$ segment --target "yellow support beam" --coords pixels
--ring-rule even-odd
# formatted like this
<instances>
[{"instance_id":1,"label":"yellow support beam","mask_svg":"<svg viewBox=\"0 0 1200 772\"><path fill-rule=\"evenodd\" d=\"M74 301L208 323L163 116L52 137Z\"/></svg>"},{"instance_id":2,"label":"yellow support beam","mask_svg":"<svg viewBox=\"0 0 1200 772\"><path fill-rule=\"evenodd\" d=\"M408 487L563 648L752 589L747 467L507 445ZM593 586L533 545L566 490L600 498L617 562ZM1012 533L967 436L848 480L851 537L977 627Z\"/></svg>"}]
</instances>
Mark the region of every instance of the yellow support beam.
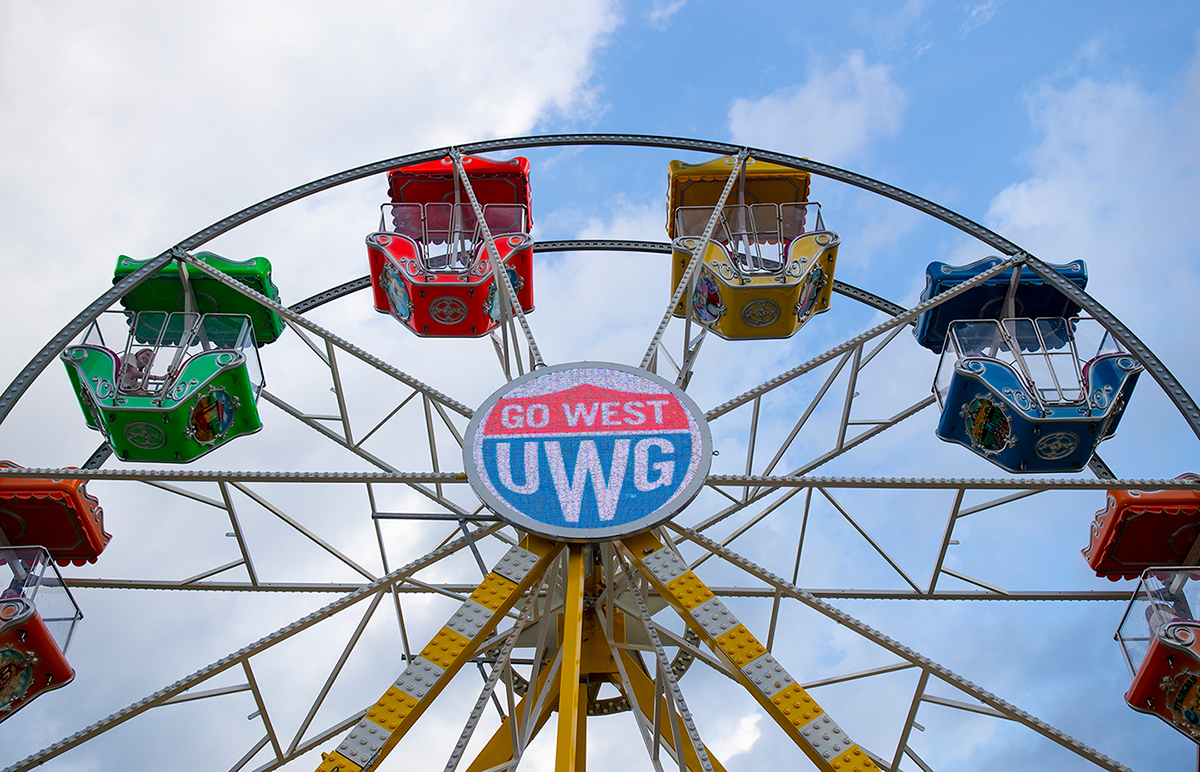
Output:
<instances>
[{"instance_id":1,"label":"yellow support beam","mask_svg":"<svg viewBox=\"0 0 1200 772\"><path fill-rule=\"evenodd\" d=\"M459 669L474 656L476 648L494 631L503 617L540 576L561 548L560 544L531 535L506 553L470 596L407 667L332 753L323 753L317 772L361 772L376 766L411 728Z\"/></svg>"},{"instance_id":2,"label":"yellow support beam","mask_svg":"<svg viewBox=\"0 0 1200 772\"><path fill-rule=\"evenodd\" d=\"M767 713L820 769L832 772L866 772L877 769L865 751L853 741L775 659L768 649L747 629L694 573L688 570L686 563L649 531L621 540L624 550L642 574L725 664Z\"/></svg>"},{"instance_id":3,"label":"yellow support beam","mask_svg":"<svg viewBox=\"0 0 1200 772\"><path fill-rule=\"evenodd\" d=\"M582 767L578 765L578 755L580 751L580 738L584 731L580 725L586 721L586 706L581 717L578 707L581 698L580 673L584 592L584 544L572 544L569 548L566 570L566 585L564 597L563 630L559 679L559 708L556 770L560 772L582 772Z\"/></svg>"}]
</instances>

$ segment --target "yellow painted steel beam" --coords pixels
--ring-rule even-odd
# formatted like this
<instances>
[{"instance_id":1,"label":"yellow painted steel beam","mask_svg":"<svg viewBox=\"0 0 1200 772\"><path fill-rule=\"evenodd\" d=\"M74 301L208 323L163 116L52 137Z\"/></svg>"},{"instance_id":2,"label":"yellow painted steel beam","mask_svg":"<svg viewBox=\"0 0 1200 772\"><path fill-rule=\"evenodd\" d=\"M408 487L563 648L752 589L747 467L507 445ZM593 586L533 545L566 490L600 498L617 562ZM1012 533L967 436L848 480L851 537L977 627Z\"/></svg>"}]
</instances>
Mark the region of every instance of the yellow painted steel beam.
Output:
<instances>
[{"instance_id":1,"label":"yellow painted steel beam","mask_svg":"<svg viewBox=\"0 0 1200 772\"><path fill-rule=\"evenodd\" d=\"M579 688L577 696L573 720L576 726L574 772L585 772L586 768L588 688ZM560 721L564 712L560 703ZM582 676L585 684L588 677ZM560 763L559 768L563 768Z\"/></svg>"},{"instance_id":2,"label":"yellow painted steel beam","mask_svg":"<svg viewBox=\"0 0 1200 772\"><path fill-rule=\"evenodd\" d=\"M475 655L476 649L496 628L500 620L545 571L547 566L560 551L561 544L530 535L502 557L462 606L458 609L398 678L332 752L323 754L317 772L360 772L376 766L412 727L458 670Z\"/></svg>"},{"instance_id":3,"label":"yellow painted steel beam","mask_svg":"<svg viewBox=\"0 0 1200 772\"><path fill-rule=\"evenodd\" d=\"M584 591L584 544L571 544L569 548L566 571L561 652L561 662L559 676L559 707L556 769L560 772L582 772L582 768L578 766L578 756L580 752L580 736L584 733L580 726L586 719L586 707L582 716L577 708L581 698L580 677Z\"/></svg>"},{"instance_id":4,"label":"yellow painted steel beam","mask_svg":"<svg viewBox=\"0 0 1200 772\"><path fill-rule=\"evenodd\" d=\"M637 707L648 721L653 721L654 699L655 693L653 681L642 670L637 660L623 649L620 654L636 700ZM685 763L691 772L703 772L695 750L690 742L682 742ZM675 753L673 734L669 731L669 723L664 719L660 728L660 740ZM668 711L675 711L675 706L664 696L660 696L659 712L661 716L668 717ZM705 749L714 772L727 772L706 744ZM625 690L618 677L611 682L624 694ZM631 695L625 695L628 700Z\"/></svg>"},{"instance_id":5,"label":"yellow painted steel beam","mask_svg":"<svg viewBox=\"0 0 1200 772\"><path fill-rule=\"evenodd\" d=\"M685 562L650 532L622 539L621 544L639 571L727 666L737 679L818 768L832 772L865 772L878 769L864 750L849 737L752 634L687 566Z\"/></svg>"}]
</instances>

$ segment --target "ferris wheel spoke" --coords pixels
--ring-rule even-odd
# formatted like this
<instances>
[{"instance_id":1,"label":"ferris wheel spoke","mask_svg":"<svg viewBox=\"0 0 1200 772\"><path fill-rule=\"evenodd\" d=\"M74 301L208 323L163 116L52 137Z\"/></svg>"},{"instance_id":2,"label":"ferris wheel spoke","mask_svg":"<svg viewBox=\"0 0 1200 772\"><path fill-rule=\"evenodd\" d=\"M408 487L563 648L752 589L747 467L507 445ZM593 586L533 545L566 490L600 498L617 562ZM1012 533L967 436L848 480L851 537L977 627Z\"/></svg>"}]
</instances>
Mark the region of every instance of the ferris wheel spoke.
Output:
<instances>
[{"instance_id":1,"label":"ferris wheel spoke","mask_svg":"<svg viewBox=\"0 0 1200 772\"><path fill-rule=\"evenodd\" d=\"M628 582L628 588L637 606L638 611L656 656L656 674L652 702L654 706L655 726L659 724L658 717L662 711L660 707L660 699L666 691L666 701L675 703L667 706L666 711L672 731L670 737L682 770L685 766L683 756L687 755L686 748L690 747L700 766L706 772L713 772L714 766L702 741L658 634L645 599L635 582ZM685 725L689 743L685 745L680 735L679 720ZM617 557L628 576L633 574L619 551ZM640 704L646 704L646 692L644 688ZM662 593L664 598L671 602L670 593ZM629 671L631 662L627 662L625 668ZM678 753L683 748L684 754Z\"/></svg>"},{"instance_id":2,"label":"ferris wheel spoke","mask_svg":"<svg viewBox=\"0 0 1200 772\"><path fill-rule=\"evenodd\" d=\"M859 772L874 767L862 747L848 736L776 660L772 654L729 610L675 552L655 536L647 532L621 540L624 556L635 564L638 572L721 659L725 660L738 682L819 769L832 771L842 767ZM679 689L667 667L667 677L697 753L702 754L702 747ZM663 669L665 655L654 632L645 603L637 589L631 585L631 590L649 630ZM671 525L672 531L681 532L681 527Z\"/></svg>"},{"instance_id":3,"label":"ferris wheel spoke","mask_svg":"<svg viewBox=\"0 0 1200 772\"><path fill-rule=\"evenodd\" d=\"M241 661L242 669L251 688L257 709L254 715L261 719L277 759L283 756L282 749L274 727L271 721L260 689L255 678L251 664L247 658Z\"/></svg>"},{"instance_id":4,"label":"ferris wheel spoke","mask_svg":"<svg viewBox=\"0 0 1200 772\"><path fill-rule=\"evenodd\" d=\"M995 266L929 300L919 303L902 314L896 316L836 346L798 366L790 369L729 400L706 413L706 420L712 421L737 407L777 388L829 361L854 349L867 341L913 321L923 313L949 300L1023 261L1023 256L1000 260Z\"/></svg>"},{"instance_id":5,"label":"ferris wheel spoke","mask_svg":"<svg viewBox=\"0 0 1200 772\"><path fill-rule=\"evenodd\" d=\"M794 476L805 475L854 448L875 436L909 418L928 407L936 403L935 397L931 395L912 404L886 419L871 422L873 426L847 441L842 437L839 445L807 463L789 472L787 476Z\"/></svg>"},{"instance_id":6,"label":"ferris wheel spoke","mask_svg":"<svg viewBox=\"0 0 1200 772\"><path fill-rule=\"evenodd\" d=\"M539 614L538 601L549 587L551 576L557 576L562 557L555 557L527 595L524 606L516 622L503 636L504 647L496 658L493 672L486 682L479 701L468 722L468 728L471 733L489 696L494 700L496 682L501 674L506 678L508 715L501 711L500 725L470 765L469 770L501 770L515 767L519 762L528 739L536 734L549 718L553 708L540 697L546 688L557 689L553 676L557 671L553 668L540 674L535 673L531 681L537 681L520 701L514 703L514 687L511 654L521 632L540 620L537 651L541 651L544 644L547 626L545 622L550 612L548 603ZM461 751L466 745L465 740L458 745L450 762L456 766L461 760ZM479 650L488 651L500 638L496 635L480 644ZM534 702L540 705L537 720L531 725L529 721ZM465 739L469 739L469 734L464 730Z\"/></svg>"},{"instance_id":7,"label":"ferris wheel spoke","mask_svg":"<svg viewBox=\"0 0 1200 772\"><path fill-rule=\"evenodd\" d=\"M469 715L467 723L446 765L446 772L454 772L461 761L466 745L470 740L489 700L494 699L495 690L502 674L509 670L509 660L519 634L523 630L532 610L536 606L538 593L533 592L528 595L516 622L509 631L496 659L492 672L488 675L480 695L473 709Z\"/></svg>"},{"instance_id":8,"label":"ferris wheel spoke","mask_svg":"<svg viewBox=\"0 0 1200 772\"><path fill-rule=\"evenodd\" d=\"M180 497L201 503L222 510L226 510L227 508L224 502L178 486L154 480L141 480L142 483L148 486L171 493Z\"/></svg>"},{"instance_id":9,"label":"ferris wheel spoke","mask_svg":"<svg viewBox=\"0 0 1200 772\"><path fill-rule=\"evenodd\" d=\"M1101 323L1150 373L1177 408L1195 434L1200 438L1200 409L1192 398L1156 355L1127 327L1114 315L1087 293L1066 279L1054 268L1033 256L1027 256L1027 264L1032 271Z\"/></svg>"},{"instance_id":10,"label":"ferris wheel spoke","mask_svg":"<svg viewBox=\"0 0 1200 772\"><path fill-rule=\"evenodd\" d=\"M290 753L285 754L281 757L270 760L254 769L253 772L270 772L307 753L323 745L339 734L361 721L366 711L360 711L327 728L323 731L313 736ZM248 753L239 763L241 767L235 766L231 771L244 767L266 744L265 736L253 749L253 753Z\"/></svg>"},{"instance_id":11,"label":"ferris wheel spoke","mask_svg":"<svg viewBox=\"0 0 1200 772\"><path fill-rule=\"evenodd\" d=\"M359 585L344 583L283 583L262 581L257 572L250 543L245 539L242 518L238 513L230 492L236 490L325 552L369 580L375 579L374 574L258 492L237 480L221 479L217 482L222 497L221 501L179 487L151 481L146 483L177 495L223 510L228 514L233 530L225 535L237 538L240 558L181 580L104 579L72 577L65 580L70 587L99 587L131 589L214 590L280 592L308 592L317 591L345 593L354 589ZM468 547L477 554L476 537L493 533L462 531L462 515L450 515L460 527L450 533L439 547L451 541L462 532ZM212 577L244 565L250 582L213 581ZM382 555L385 572L389 570L387 556L385 551ZM412 519L424 519L430 516L413 513ZM468 513L468 518L479 513Z\"/></svg>"},{"instance_id":12,"label":"ferris wheel spoke","mask_svg":"<svg viewBox=\"0 0 1200 772\"><path fill-rule=\"evenodd\" d=\"M264 389L262 395L266 400L286 413L354 454L386 472L402 474L399 469L361 447L361 443L353 445L347 437L341 435L318 422L319 416L307 415ZM462 482L454 476L442 473L439 468L437 443L434 436L432 419L426 411L426 424L430 445L430 452L435 471L428 481L435 485L436 489L431 491L414 480L409 484L412 489L449 510L461 516L466 514L466 510L459 505L442 495L441 487L446 482ZM456 436L457 441L461 442L461 436Z\"/></svg>"},{"instance_id":13,"label":"ferris wheel spoke","mask_svg":"<svg viewBox=\"0 0 1200 772\"><path fill-rule=\"evenodd\" d=\"M815 488L833 507L888 564L913 590L919 593L921 589L899 565L878 543L856 519L847 511L845 507L824 488Z\"/></svg>"},{"instance_id":14,"label":"ferris wheel spoke","mask_svg":"<svg viewBox=\"0 0 1200 772\"><path fill-rule=\"evenodd\" d=\"M892 556L888 554L868 532L825 487L815 486L806 490L819 492L832 506L855 530L863 539L895 572L916 593L922 593L922 590ZM719 542L722 547L728 547L734 541L777 510L800 490L795 488L790 494L782 497L740 525ZM689 565L689 570L694 570L714 555L710 552L706 552ZM805 500L805 523L810 502ZM773 639L774 623L768 637L769 642ZM972 582L988 589L995 589L988 585ZM802 548L803 528L802 522L802 533L798 551ZM943 543L948 544L949 538L948 533Z\"/></svg>"},{"instance_id":15,"label":"ferris wheel spoke","mask_svg":"<svg viewBox=\"0 0 1200 772\"><path fill-rule=\"evenodd\" d=\"M996 585L943 567L952 540L955 525L960 518L1026 499L1039 493L1057 490L1106 490L1111 487L1123 489L1154 490L1161 486L1174 490L1196 490L1195 480L1113 480L1065 478L1019 479L955 479L778 477L710 475L709 486L755 486L757 493L753 503L782 491L780 495L716 543L723 549L779 509L802 491L818 491L900 575L913 589L910 594L881 591L889 597L935 598L964 597L957 591L949 595L936 591L937 581L944 573L987 591L986 597L1035 597L1003 590ZM896 563L831 494L830 489L865 489L884 490L953 490L956 494L949 510L946 527L940 534L927 588L919 588L909 574L898 568ZM1043 599L1127 599L1127 593L1042 591L1034 594ZM1001 496L970 507L962 507L966 492L971 491L1014 490L1012 494ZM698 532L747 507L739 502L692 527ZM809 505L806 501L796 555L802 550ZM714 553L707 550L690 564L693 570L711 558ZM850 593L840 597L867 597ZM798 562L793 574L793 584L798 571Z\"/></svg>"},{"instance_id":16,"label":"ferris wheel spoke","mask_svg":"<svg viewBox=\"0 0 1200 772\"><path fill-rule=\"evenodd\" d=\"M1123 765L989 692L979 686L833 606L720 545L697 531L668 522L667 527L707 550L715 552L729 563L740 568L788 596L855 632L884 649L920 667L944 682L1100 767L1115 772L1132 772Z\"/></svg>"},{"instance_id":17,"label":"ferris wheel spoke","mask_svg":"<svg viewBox=\"0 0 1200 772\"><path fill-rule=\"evenodd\" d=\"M330 429L318 421L331 419L338 420L337 417L307 414L263 388L261 396L272 405L356 455L383 470L391 472L398 472L397 468L356 445L346 436Z\"/></svg>"},{"instance_id":18,"label":"ferris wheel spoke","mask_svg":"<svg viewBox=\"0 0 1200 772\"><path fill-rule=\"evenodd\" d=\"M77 746L151 709L169 704L197 686L257 655L270 649L357 603L386 591L418 571L429 566L466 547L466 539L460 539L440 549L433 551L337 600L184 678L37 752L7 768L2 772L24 772L60 755ZM216 696L219 689L204 696Z\"/></svg>"},{"instance_id":19,"label":"ferris wheel spoke","mask_svg":"<svg viewBox=\"0 0 1200 772\"><path fill-rule=\"evenodd\" d=\"M260 494L251 489L243 483L233 482L229 484L296 531L325 551L372 582L376 577L371 572L364 568L278 507L273 504ZM251 571L253 577L253 565L247 562L247 566ZM228 511L233 514L232 503ZM221 487L225 490L224 482Z\"/></svg>"},{"instance_id":20,"label":"ferris wheel spoke","mask_svg":"<svg viewBox=\"0 0 1200 772\"><path fill-rule=\"evenodd\" d=\"M762 471L763 474L771 474L821 401L845 366L851 360L851 352L847 352L838 361L805 410L797 420L788 434L782 441L771 460ZM752 474L752 465L759 422L759 407L762 399L761 395L754 398L749 431L751 439L748 443L747 452L746 474ZM744 497L751 495L749 488L743 492Z\"/></svg>"},{"instance_id":21,"label":"ferris wheel spoke","mask_svg":"<svg viewBox=\"0 0 1200 772\"><path fill-rule=\"evenodd\" d=\"M417 390L463 416L469 418L473 412L470 408L329 331L222 272L195 258L183 250L175 250L175 257L274 312L284 319L323 339L329 345L336 347L395 379Z\"/></svg>"},{"instance_id":22,"label":"ferris wheel spoke","mask_svg":"<svg viewBox=\"0 0 1200 772\"><path fill-rule=\"evenodd\" d=\"M658 741L652 718L657 710L661 715L661 706L651 707L652 700L645 686L646 680L638 663L633 660L629 652L619 647L616 635L619 597L631 578L627 572L617 570L621 567L613 543L603 543L601 548L604 582L605 586L598 607L598 615L610 656L616 669L615 679L611 673L608 679L627 700L653 766L657 772L663 772L656 751ZM635 688L633 679L640 677L642 689ZM622 609L628 614L634 613L629 609Z\"/></svg>"},{"instance_id":23,"label":"ferris wheel spoke","mask_svg":"<svg viewBox=\"0 0 1200 772\"><path fill-rule=\"evenodd\" d=\"M1113 479L1048 477L1038 478L926 478L904 477L848 477L792 475L777 476L712 474L708 476L707 485L736 487L759 485L765 489L822 487L839 488L925 489L956 490L962 488L973 490L1018 491L1022 492L964 511L969 514L1039 492L1056 490L1103 491L1111 488L1147 490L1200 490L1200 480L1181 478L1125 478Z\"/></svg>"},{"instance_id":24,"label":"ferris wheel spoke","mask_svg":"<svg viewBox=\"0 0 1200 772\"><path fill-rule=\"evenodd\" d=\"M559 554L562 545L530 536L525 542L527 548L515 547L506 553L470 596L416 657L410 660L406 670L367 713L358 727L331 753L323 754L319 770L325 772L370 769L390 753L455 675L475 654L501 620L531 586L541 578L547 567ZM358 729L369 742L359 744Z\"/></svg>"},{"instance_id":25,"label":"ferris wheel spoke","mask_svg":"<svg viewBox=\"0 0 1200 772\"><path fill-rule=\"evenodd\" d=\"M669 668L664 671L656 670L656 676L654 680L645 674L627 651L619 651L619 657L623 673L628 680L623 686L628 694L640 726L644 726L652 744L651 760L657 770L662 770L660 760L655 752L658 747L665 747L678 763L680 770L725 772L725 768L702 741L697 745L689 741L680 742L677 727L680 719L677 708L665 693L660 680L657 676L659 672L670 672ZM661 724L662 716L666 716L670 731L663 731ZM697 752L697 746L703 753L703 758ZM683 751L682 758L679 750L681 746Z\"/></svg>"},{"instance_id":26,"label":"ferris wheel spoke","mask_svg":"<svg viewBox=\"0 0 1200 772\"><path fill-rule=\"evenodd\" d=\"M945 560L952 542L952 535L958 519L962 516L962 503L966 493L965 489L960 489L955 495L954 501L950 510L946 526L941 539L926 593L931 595L935 590ZM793 584L797 578L793 576Z\"/></svg>"},{"instance_id":27,"label":"ferris wheel spoke","mask_svg":"<svg viewBox=\"0 0 1200 772\"><path fill-rule=\"evenodd\" d=\"M678 634L657 622L653 622L654 628L661 640L665 641L665 645L677 647L684 653L695 659L699 659L715 671L736 682L736 677L725 664L717 659L710 653L693 645L687 640L685 635ZM617 606L629 613L638 613L637 609L617 601Z\"/></svg>"},{"instance_id":28,"label":"ferris wheel spoke","mask_svg":"<svg viewBox=\"0 0 1200 772\"><path fill-rule=\"evenodd\" d=\"M451 147L448 152L454 166L456 176L461 182L468 197L476 218L477 227L482 231L485 247L493 274L496 278L499 290L500 319L506 335L503 364L506 375L511 379L507 338L510 327L513 335L512 343L518 369L522 367L516 341L515 327L512 323L514 316L520 323L528 348L532 368L545 365L524 312L517 298L516 290L506 268L501 261L492 232L463 163L461 151L456 147Z\"/></svg>"},{"instance_id":29,"label":"ferris wheel spoke","mask_svg":"<svg viewBox=\"0 0 1200 772\"><path fill-rule=\"evenodd\" d=\"M721 218L723 209L743 169L749 154L749 148L741 147L733 161L730 173L713 209L702 235L698 240L698 245L683 273L664 314L639 365L640 369L648 369L654 359L665 331L686 293L689 298L694 291L696 271L708 247L715 229ZM689 302L684 304L684 361L691 347L691 315ZM681 378L685 375L681 367Z\"/></svg>"},{"instance_id":30,"label":"ferris wheel spoke","mask_svg":"<svg viewBox=\"0 0 1200 772\"><path fill-rule=\"evenodd\" d=\"M872 427L848 441L843 441L841 448L834 448L784 476L752 475L741 476L741 479L785 480L806 477L808 473L851 450L864 442L928 407L936 401L932 395L921 400L887 419L875 423ZM766 497L772 493L769 485L746 488L740 501L730 505L708 517L695 527L699 530L704 531ZM710 486L732 482L737 476L710 474L708 480Z\"/></svg>"},{"instance_id":31,"label":"ferris wheel spoke","mask_svg":"<svg viewBox=\"0 0 1200 772\"><path fill-rule=\"evenodd\" d=\"M837 436L832 452L834 456L822 457L821 464L847 449L846 438L850 426L870 426L876 434L904 417L881 420L851 420L851 408L855 397L858 379L862 371L878 353L894 340L903 327L896 327L886 334L873 349L864 355L864 341L842 355L788 434L780 443L774 454L762 473L771 475L815 410L826 397L830 389L847 364L851 365L847 381L841 414L837 426ZM753 398L748 435L745 474L751 474L757 442L762 395ZM851 447L868 439L875 434L862 434L851 439ZM802 467L806 473L815 467Z\"/></svg>"}]
</instances>

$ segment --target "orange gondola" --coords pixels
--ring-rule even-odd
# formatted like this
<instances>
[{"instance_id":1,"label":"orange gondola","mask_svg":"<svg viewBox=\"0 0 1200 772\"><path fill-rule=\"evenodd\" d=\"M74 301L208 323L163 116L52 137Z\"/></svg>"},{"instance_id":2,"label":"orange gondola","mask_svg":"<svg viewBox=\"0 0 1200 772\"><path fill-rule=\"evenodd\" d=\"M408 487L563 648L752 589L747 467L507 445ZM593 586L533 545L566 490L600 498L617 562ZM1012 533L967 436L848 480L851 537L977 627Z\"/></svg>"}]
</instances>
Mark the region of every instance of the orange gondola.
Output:
<instances>
[{"instance_id":1,"label":"orange gondola","mask_svg":"<svg viewBox=\"0 0 1200 772\"><path fill-rule=\"evenodd\" d=\"M1134 579L1147 567L1193 565L1200 561L1200 492L1188 490L1149 491L1127 490L1109 490L1106 507L1097 513L1091 527L1089 543L1081 552L1098 576L1106 576L1111 580ZM1200 479L1197 474L1187 473L1178 479Z\"/></svg>"},{"instance_id":2,"label":"orange gondola","mask_svg":"<svg viewBox=\"0 0 1200 772\"><path fill-rule=\"evenodd\" d=\"M87 493L84 480L0 477L0 531L9 546L43 546L60 565L94 562L112 538L103 527L103 512L97 499ZM22 467L9 461L0 461L0 475L5 468L18 469Z\"/></svg>"}]
</instances>

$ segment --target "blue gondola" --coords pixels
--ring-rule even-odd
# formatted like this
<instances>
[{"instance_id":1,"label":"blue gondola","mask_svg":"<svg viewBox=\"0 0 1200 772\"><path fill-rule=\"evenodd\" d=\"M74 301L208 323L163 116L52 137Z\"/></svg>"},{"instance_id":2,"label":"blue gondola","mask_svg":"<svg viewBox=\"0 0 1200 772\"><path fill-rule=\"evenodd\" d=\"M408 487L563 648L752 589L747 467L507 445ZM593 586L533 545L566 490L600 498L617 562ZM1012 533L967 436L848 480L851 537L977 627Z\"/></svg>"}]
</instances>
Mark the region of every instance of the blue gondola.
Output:
<instances>
[{"instance_id":1,"label":"blue gondola","mask_svg":"<svg viewBox=\"0 0 1200 772\"><path fill-rule=\"evenodd\" d=\"M1053 318L1026 319L956 321L950 324L934 387L942 412L936 436L946 441L958 443L1010 472L1077 472L1088 463L1099 442L1112 436L1143 367L1094 320Z\"/></svg>"},{"instance_id":2,"label":"blue gondola","mask_svg":"<svg viewBox=\"0 0 1200 772\"><path fill-rule=\"evenodd\" d=\"M1031 271L1014 268L1002 272L978 285L923 313L918 318L914 332L920 345L935 352L941 352L945 343L948 325L957 320L994 319L1005 317L1032 318L1073 318L1079 313L1079 307ZM935 261L926 266L926 287L921 296L921 301L927 301L1000 264L1002 258L990 257L965 266L958 267ZM1062 275L1082 290L1087 286L1087 265L1080 260L1066 265L1051 265ZM1012 302L1009 308L1004 307L1011 291ZM1017 287L1012 287L1015 274Z\"/></svg>"}]
</instances>

